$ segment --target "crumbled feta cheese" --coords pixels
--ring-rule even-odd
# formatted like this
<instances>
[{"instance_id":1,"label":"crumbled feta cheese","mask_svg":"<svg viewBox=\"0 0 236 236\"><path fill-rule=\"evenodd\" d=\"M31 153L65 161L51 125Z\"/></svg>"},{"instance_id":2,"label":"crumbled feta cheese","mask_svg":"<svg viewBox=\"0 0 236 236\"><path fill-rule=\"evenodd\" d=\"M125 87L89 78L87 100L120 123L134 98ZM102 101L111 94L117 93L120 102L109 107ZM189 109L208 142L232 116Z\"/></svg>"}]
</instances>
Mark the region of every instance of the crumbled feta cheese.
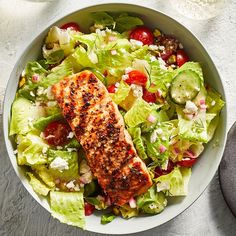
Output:
<instances>
[{"instance_id":1,"label":"crumbled feta cheese","mask_svg":"<svg viewBox=\"0 0 236 236\"><path fill-rule=\"evenodd\" d=\"M144 45L143 44L141 41L140 41L132 39L130 39L130 43L131 43L134 49L138 48Z\"/></svg>"},{"instance_id":2,"label":"crumbled feta cheese","mask_svg":"<svg viewBox=\"0 0 236 236\"><path fill-rule=\"evenodd\" d=\"M96 29L96 33L99 35L104 36L106 36L106 31L98 29Z\"/></svg>"},{"instance_id":3,"label":"crumbled feta cheese","mask_svg":"<svg viewBox=\"0 0 236 236\"><path fill-rule=\"evenodd\" d=\"M61 173L63 170L67 170L69 169L68 162L62 158L60 157L56 157L50 164L50 168L59 170Z\"/></svg>"},{"instance_id":4,"label":"crumbled feta cheese","mask_svg":"<svg viewBox=\"0 0 236 236\"><path fill-rule=\"evenodd\" d=\"M28 121L31 122L34 120L32 117L28 117Z\"/></svg>"},{"instance_id":5,"label":"crumbled feta cheese","mask_svg":"<svg viewBox=\"0 0 236 236\"><path fill-rule=\"evenodd\" d=\"M169 182L158 182L156 186L157 192L160 192L164 190L169 190L170 189L170 185Z\"/></svg>"},{"instance_id":6,"label":"crumbled feta cheese","mask_svg":"<svg viewBox=\"0 0 236 236\"><path fill-rule=\"evenodd\" d=\"M167 83L166 86L168 88L172 85L169 83Z\"/></svg>"},{"instance_id":7,"label":"crumbled feta cheese","mask_svg":"<svg viewBox=\"0 0 236 236\"><path fill-rule=\"evenodd\" d=\"M14 150L13 153L16 154L18 153L18 150Z\"/></svg>"},{"instance_id":8,"label":"crumbled feta cheese","mask_svg":"<svg viewBox=\"0 0 236 236\"><path fill-rule=\"evenodd\" d=\"M157 135L156 131L153 131L153 132L150 137L150 141L151 143L155 143L157 139Z\"/></svg>"},{"instance_id":9,"label":"crumbled feta cheese","mask_svg":"<svg viewBox=\"0 0 236 236\"><path fill-rule=\"evenodd\" d=\"M51 90L51 86L49 87L45 90L45 93L47 97L49 100L53 100L54 98L54 96Z\"/></svg>"},{"instance_id":10,"label":"crumbled feta cheese","mask_svg":"<svg viewBox=\"0 0 236 236\"><path fill-rule=\"evenodd\" d=\"M165 47L163 46L159 46L159 50L163 51L164 49L165 51Z\"/></svg>"},{"instance_id":11,"label":"crumbled feta cheese","mask_svg":"<svg viewBox=\"0 0 236 236\"><path fill-rule=\"evenodd\" d=\"M80 186L76 184L74 188L75 191L80 191Z\"/></svg>"},{"instance_id":12,"label":"crumbled feta cheese","mask_svg":"<svg viewBox=\"0 0 236 236\"><path fill-rule=\"evenodd\" d=\"M33 97L35 97L35 93L34 95L33 91L30 91L30 95Z\"/></svg>"},{"instance_id":13,"label":"crumbled feta cheese","mask_svg":"<svg viewBox=\"0 0 236 236\"><path fill-rule=\"evenodd\" d=\"M53 107L57 105L57 102L55 101L48 101L47 104L48 107Z\"/></svg>"},{"instance_id":14,"label":"crumbled feta cheese","mask_svg":"<svg viewBox=\"0 0 236 236\"><path fill-rule=\"evenodd\" d=\"M162 141L167 141L167 138L164 136L161 137Z\"/></svg>"},{"instance_id":15,"label":"crumbled feta cheese","mask_svg":"<svg viewBox=\"0 0 236 236\"><path fill-rule=\"evenodd\" d=\"M111 50L111 55L117 55L117 50Z\"/></svg>"},{"instance_id":16,"label":"crumbled feta cheese","mask_svg":"<svg viewBox=\"0 0 236 236\"><path fill-rule=\"evenodd\" d=\"M122 80L124 80L124 81L128 79L130 77L126 74L124 75L122 75Z\"/></svg>"},{"instance_id":17,"label":"crumbled feta cheese","mask_svg":"<svg viewBox=\"0 0 236 236\"><path fill-rule=\"evenodd\" d=\"M197 106L193 102L189 100L189 101L186 102L185 109L183 111L184 113L191 114L195 114L198 110Z\"/></svg>"},{"instance_id":18,"label":"crumbled feta cheese","mask_svg":"<svg viewBox=\"0 0 236 236\"><path fill-rule=\"evenodd\" d=\"M123 47L122 49L121 47L120 52L125 53L126 53L126 51Z\"/></svg>"},{"instance_id":19,"label":"crumbled feta cheese","mask_svg":"<svg viewBox=\"0 0 236 236\"><path fill-rule=\"evenodd\" d=\"M117 83L116 81L115 86L117 89L120 85L120 83L118 82Z\"/></svg>"},{"instance_id":20,"label":"crumbled feta cheese","mask_svg":"<svg viewBox=\"0 0 236 236\"><path fill-rule=\"evenodd\" d=\"M70 152L77 151L77 149L75 148L67 148L67 151Z\"/></svg>"},{"instance_id":21,"label":"crumbled feta cheese","mask_svg":"<svg viewBox=\"0 0 236 236\"><path fill-rule=\"evenodd\" d=\"M214 100L211 102L211 106L215 106L216 102Z\"/></svg>"},{"instance_id":22,"label":"crumbled feta cheese","mask_svg":"<svg viewBox=\"0 0 236 236\"><path fill-rule=\"evenodd\" d=\"M74 180L71 181L66 184L66 186L69 190L70 189L72 188L72 190L75 186L74 182L76 181Z\"/></svg>"},{"instance_id":23,"label":"crumbled feta cheese","mask_svg":"<svg viewBox=\"0 0 236 236\"><path fill-rule=\"evenodd\" d=\"M37 92L38 97L39 96L45 93L45 89L44 88L40 86L39 88L38 86Z\"/></svg>"},{"instance_id":24,"label":"crumbled feta cheese","mask_svg":"<svg viewBox=\"0 0 236 236\"><path fill-rule=\"evenodd\" d=\"M149 49L154 50L158 50L160 48L156 45L149 45Z\"/></svg>"},{"instance_id":25,"label":"crumbled feta cheese","mask_svg":"<svg viewBox=\"0 0 236 236\"><path fill-rule=\"evenodd\" d=\"M131 67L127 67L125 70L125 74L127 74L133 70L133 68Z\"/></svg>"},{"instance_id":26,"label":"crumbled feta cheese","mask_svg":"<svg viewBox=\"0 0 236 236\"><path fill-rule=\"evenodd\" d=\"M138 98L143 96L143 90L142 86L134 84L130 84L132 85L130 86L133 91L133 95Z\"/></svg>"},{"instance_id":27,"label":"crumbled feta cheese","mask_svg":"<svg viewBox=\"0 0 236 236\"><path fill-rule=\"evenodd\" d=\"M151 62L157 61L157 58L155 56L151 56L150 58Z\"/></svg>"},{"instance_id":28,"label":"crumbled feta cheese","mask_svg":"<svg viewBox=\"0 0 236 236\"><path fill-rule=\"evenodd\" d=\"M55 147L59 150L64 149L62 148L64 147L60 146ZM47 137L51 136L56 137L52 135L50 135L46 137L49 138Z\"/></svg>"},{"instance_id":29,"label":"crumbled feta cheese","mask_svg":"<svg viewBox=\"0 0 236 236\"><path fill-rule=\"evenodd\" d=\"M44 146L46 147L43 147L42 152L44 154L47 152L48 148L49 147Z\"/></svg>"},{"instance_id":30,"label":"crumbled feta cheese","mask_svg":"<svg viewBox=\"0 0 236 236\"><path fill-rule=\"evenodd\" d=\"M160 64L160 68L166 70L167 70L166 64L164 60L160 57L159 56L158 60Z\"/></svg>"},{"instance_id":31,"label":"crumbled feta cheese","mask_svg":"<svg viewBox=\"0 0 236 236\"><path fill-rule=\"evenodd\" d=\"M156 133L159 135L163 133L163 130L161 128L157 128L159 129L156 129Z\"/></svg>"},{"instance_id":32,"label":"crumbled feta cheese","mask_svg":"<svg viewBox=\"0 0 236 236\"><path fill-rule=\"evenodd\" d=\"M72 139L74 137L74 133L72 132L70 132L67 137L68 139Z\"/></svg>"},{"instance_id":33,"label":"crumbled feta cheese","mask_svg":"<svg viewBox=\"0 0 236 236\"><path fill-rule=\"evenodd\" d=\"M87 184L91 182L92 180L92 175L91 171L89 171L85 173L80 177L80 181L84 184Z\"/></svg>"}]
</instances>

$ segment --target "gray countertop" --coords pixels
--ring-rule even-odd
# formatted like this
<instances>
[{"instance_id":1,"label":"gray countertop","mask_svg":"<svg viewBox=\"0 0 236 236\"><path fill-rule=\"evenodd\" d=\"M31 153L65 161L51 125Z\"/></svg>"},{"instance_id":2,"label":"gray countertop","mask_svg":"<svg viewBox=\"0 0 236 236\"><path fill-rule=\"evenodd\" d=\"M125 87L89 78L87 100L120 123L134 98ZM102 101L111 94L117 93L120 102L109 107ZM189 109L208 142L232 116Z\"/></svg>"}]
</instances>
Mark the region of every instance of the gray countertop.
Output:
<instances>
[{"instance_id":1,"label":"gray countertop","mask_svg":"<svg viewBox=\"0 0 236 236\"><path fill-rule=\"evenodd\" d=\"M63 0L54 1L32 0L0 0L0 69L1 73L0 78L0 95L2 89L6 86L10 73L20 53L29 42L42 30L53 21L70 12L88 5L104 2L113 2L115 1ZM56 220L33 199L24 188L14 171L8 158L4 144L2 130L0 131L0 235L18 236L49 235L57 236L62 235L77 235L86 236L99 235L88 232L84 232L76 228L61 224ZM193 21L185 18L173 10L165 0L161 1L154 0L146 1L137 0L133 1L126 0L121 2L129 2L153 7L166 13L181 22L193 32L203 43L218 68L223 80L225 86L229 113L228 128L232 125L236 117L236 81L235 76L236 54L236 2L232 1L228 4L227 8L222 10L221 15L214 19L207 21ZM199 199L188 209L176 218L161 226L135 235L182 235L236 235L236 219L231 213L224 201L220 188L217 173L208 187ZM2 128L2 119L0 122Z\"/></svg>"}]
</instances>

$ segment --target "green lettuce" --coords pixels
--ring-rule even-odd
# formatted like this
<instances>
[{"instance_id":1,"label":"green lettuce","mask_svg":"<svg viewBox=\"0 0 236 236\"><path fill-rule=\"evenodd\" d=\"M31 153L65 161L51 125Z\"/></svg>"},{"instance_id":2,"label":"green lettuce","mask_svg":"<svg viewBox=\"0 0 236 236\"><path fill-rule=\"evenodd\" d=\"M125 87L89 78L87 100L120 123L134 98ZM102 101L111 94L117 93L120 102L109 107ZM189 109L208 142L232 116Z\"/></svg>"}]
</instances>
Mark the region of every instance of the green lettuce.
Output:
<instances>
[{"instance_id":1,"label":"green lettuce","mask_svg":"<svg viewBox=\"0 0 236 236\"><path fill-rule=\"evenodd\" d=\"M48 195L49 191L51 191L51 189L43 183L39 179L34 176L35 175L29 172L27 172L27 174L30 178L30 181L29 182L35 192L39 194L39 195L46 196Z\"/></svg>"},{"instance_id":2,"label":"green lettuce","mask_svg":"<svg viewBox=\"0 0 236 236\"><path fill-rule=\"evenodd\" d=\"M162 192L157 192L156 185L154 185L150 188L149 188L147 192L137 197L137 207L143 212L149 214L157 214L163 211L167 204L167 201L164 193Z\"/></svg>"},{"instance_id":3,"label":"green lettuce","mask_svg":"<svg viewBox=\"0 0 236 236\"><path fill-rule=\"evenodd\" d=\"M134 104L128 112L124 115L125 123L130 127L134 127L146 121L151 112L155 109L149 104L141 98L138 98L135 102Z\"/></svg>"},{"instance_id":4,"label":"green lettuce","mask_svg":"<svg viewBox=\"0 0 236 236\"><path fill-rule=\"evenodd\" d=\"M136 149L140 158L144 160L148 158L146 152L144 145L144 143L142 139L141 133L141 129L138 127L130 127L129 129L128 127L128 131L131 136Z\"/></svg>"},{"instance_id":5,"label":"green lettuce","mask_svg":"<svg viewBox=\"0 0 236 236\"><path fill-rule=\"evenodd\" d=\"M130 204L125 204L121 206L120 205L119 210L123 218L128 219L133 217L138 216L139 211L138 210L137 208L132 208L128 205Z\"/></svg>"},{"instance_id":6,"label":"green lettuce","mask_svg":"<svg viewBox=\"0 0 236 236\"><path fill-rule=\"evenodd\" d=\"M119 85L119 86L117 90L114 94L110 94L112 98L112 99L117 105L123 101L129 94L130 90L131 89L129 85L127 84L122 80Z\"/></svg>"},{"instance_id":7,"label":"green lettuce","mask_svg":"<svg viewBox=\"0 0 236 236\"><path fill-rule=\"evenodd\" d=\"M213 89L212 88L207 91L206 103L207 107L207 112L212 113L219 114L223 107L224 107L225 103L221 98L221 95Z\"/></svg>"},{"instance_id":8,"label":"green lettuce","mask_svg":"<svg viewBox=\"0 0 236 236\"><path fill-rule=\"evenodd\" d=\"M116 24L112 16L111 17L108 13L104 12L94 12L96 13L92 13L91 15L95 23L94 24L95 28L104 29L107 27L110 28L110 26L113 30L115 28L115 24Z\"/></svg>"},{"instance_id":9,"label":"green lettuce","mask_svg":"<svg viewBox=\"0 0 236 236\"><path fill-rule=\"evenodd\" d=\"M23 136L24 135L18 135L17 138L17 142L19 143L17 147L17 160L19 165L27 165L31 166L43 164L46 164L48 160L47 161L47 156L44 150L47 150L49 146L45 143L43 139L40 137L38 132L30 131L27 135Z\"/></svg>"},{"instance_id":10,"label":"green lettuce","mask_svg":"<svg viewBox=\"0 0 236 236\"><path fill-rule=\"evenodd\" d=\"M51 191L50 194L50 198L51 212L52 216L60 221L60 222L79 227L83 229L85 228L85 223L84 206L83 193L81 192L67 192Z\"/></svg>"},{"instance_id":11,"label":"green lettuce","mask_svg":"<svg viewBox=\"0 0 236 236\"><path fill-rule=\"evenodd\" d=\"M173 171L170 173L166 175L163 175L155 179L156 185L158 191L166 191L166 195L169 196L186 196L188 192L188 186L189 180L191 176L191 168L175 167Z\"/></svg>"},{"instance_id":12,"label":"green lettuce","mask_svg":"<svg viewBox=\"0 0 236 236\"><path fill-rule=\"evenodd\" d=\"M68 152L70 151L55 150L49 149L48 152L48 160L50 164L58 157L63 159L64 160L68 163L68 169L66 169L61 171L57 169L51 168L51 166L49 164L50 173L55 177L60 177L60 178L68 181L73 179L77 178L79 174L78 159L78 154L76 151Z\"/></svg>"},{"instance_id":13,"label":"green lettuce","mask_svg":"<svg viewBox=\"0 0 236 236\"><path fill-rule=\"evenodd\" d=\"M50 123L57 120L61 120L63 117L61 113L59 113L46 117L41 117L34 122L33 126L37 129L43 131L49 123Z\"/></svg>"},{"instance_id":14,"label":"green lettuce","mask_svg":"<svg viewBox=\"0 0 236 236\"><path fill-rule=\"evenodd\" d=\"M44 69L38 62L34 61L32 62L28 62L25 68L25 77L29 80L30 80L29 82L33 82L31 81L33 74L34 75L38 75L45 76L47 72L48 71Z\"/></svg>"},{"instance_id":15,"label":"green lettuce","mask_svg":"<svg viewBox=\"0 0 236 236\"><path fill-rule=\"evenodd\" d=\"M40 117L44 115L44 111L43 107L39 106L37 106L30 101L25 98L21 97L17 97L14 101L12 105L12 112L10 126L10 135L19 134L25 134L31 130L32 128L32 123Z\"/></svg>"}]
</instances>

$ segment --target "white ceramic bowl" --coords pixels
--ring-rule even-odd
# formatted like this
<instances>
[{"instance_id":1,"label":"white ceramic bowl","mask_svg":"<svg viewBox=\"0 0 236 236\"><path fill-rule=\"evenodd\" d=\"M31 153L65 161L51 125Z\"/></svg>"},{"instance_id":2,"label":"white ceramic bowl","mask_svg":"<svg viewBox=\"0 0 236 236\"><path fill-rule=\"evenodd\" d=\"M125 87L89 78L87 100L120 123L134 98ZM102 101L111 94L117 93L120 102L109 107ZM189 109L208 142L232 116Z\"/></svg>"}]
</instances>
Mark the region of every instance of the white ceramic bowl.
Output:
<instances>
[{"instance_id":1,"label":"white ceramic bowl","mask_svg":"<svg viewBox=\"0 0 236 236\"><path fill-rule=\"evenodd\" d=\"M213 140L206 146L205 150L196 166L194 166L192 176L189 185L189 193L187 197L182 198L174 198L170 200L167 208L160 215L138 217L127 220L118 218L109 224L101 226L99 213L86 218L87 226L87 230L101 233L118 234L133 233L149 229L160 225L172 219L187 208L197 199L207 186L213 177L219 165L223 152L225 144L227 117L227 112L226 107L222 110L220 122ZM167 34L173 34L181 41L191 59L201 63L206 81L221 93L225 100L225 94L221 79L214 64L206 51L193 34L179 23L167 16L157 11L140 6L127 4L120 4L105 4L88 7L70 14L64 17L60 21L54 23L54 25L61 25L66 22L75 21L79 23L85 33L92 21L89 15L91 12L102 11L114 11L129 12L141 17L149 27L157 27ZM11 106L14 99L19 77L23 69L28 61L37 59L41 52L41 47L49 28L38 35L29 45L20 57L15 66L11 74L6 91L4 103L3 123L4 127L4 134L6 145L11 162L18 176L27 190L34 198L41 205L50 212L50 207L47 200L38 196L32 189L28 182L23 168L17 165L16 158L13 152L15 145L12 139L8 135ZM219 146L214 145L215 142L219 143Z\"/></svg>"}]
</instances>

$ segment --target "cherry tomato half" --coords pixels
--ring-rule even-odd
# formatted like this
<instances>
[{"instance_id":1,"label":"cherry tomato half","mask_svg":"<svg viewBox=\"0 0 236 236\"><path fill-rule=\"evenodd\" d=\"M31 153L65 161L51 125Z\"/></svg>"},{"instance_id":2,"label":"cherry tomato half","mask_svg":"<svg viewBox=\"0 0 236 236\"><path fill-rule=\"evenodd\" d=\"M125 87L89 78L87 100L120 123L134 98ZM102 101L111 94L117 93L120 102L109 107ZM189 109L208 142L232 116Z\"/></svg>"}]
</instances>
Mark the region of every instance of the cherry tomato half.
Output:
<instances>
[{"instance_id":1,"label":"cherry tomato half","mask_svg":"<svg viewBox=\"0 0 236 236\"><path fill-rule=\"evenodd\" d=\"M174 164L170 159L167 166L167 169L166 170L162 169L160 168L162 167L156 167L154 173L155 171L155 178L159 178L157 177L168 174L174 169Z\"/></svg>"},{"instance_id":2,"label":"cherry tomato half","mask_svg":"<svg viewBox=\"0 0 236 236\"><path fill-rule=\"evenodd\" d=\"M148 91L144 88L143 91L143 96L142 97L146 102L151 103L155 103L156 101L156 97L155 93L152 93Z\"/></svg>"},{"instance_id":3,"label":"cherry tomato half","mask_svg":"<svg viewBox=\"0 0 236 236\"><path fill-rule=\"evenodd\" d=\"M129 78L124 81L129 84L130 86L130 84L134 84L138 85L145 86L148 79L146 75L142 72L137 70L133 70L128 73Z\"/></svg>"},{"instance_id":4,"label":"cherry tomato half","mask_svg":"<svg viewBox=\"0 0 236 236\"><path fill-rule=\"evenodd\" d=\"M182 167L191 167L196 163L197 159L198 158L193 158L195 159L185 159L187 160L183 159L182 161L177 162L177 166L178 165Z\"/></svg>"},{"instance_id":5,"label":"cherry tomato half","mask_svg":"<svg viewBox=\"0 0 236 236\"><path fill-rule=\"evenodd\" d=\"M60 146L68 142L69 141L68 136L71 131L71 129L68 124L65 123L61 121L54 121L50 123L49 123L45 129L43 133L46 140L49 145L58 146Z\"/></svg>"},{"instance_id":6,"label":"cherry tomato half","mask_svg":"<svg viewBox=\"0 0 236 236\"><path fill-rule=\"evenodd\" d=\"M154 37L152 31L148 28L144 26L139 26L132 30L129 36L130 39L132 39L140 41L145 45L149 45L154 43Z\"/></svg>"},{"instance_id":7,"label":"cherry tomato half","mask_svg":"<svg viewBox=\"0 0 236 236\"><path fill-rule=\"evenodd\" d=\"M177 50L176 59L177 65L180 67L184 64L189 61L189 58L185 52L185 51L181 49L182 50Z\"/></svg>"},{"instance_id":8,"label":"cherry tomato half","mask_svg":"<svg viewBox=\"0 0 236 236\"><path fill-rule=\"evenodd\" d=\"M68 22L70 23L67 23L61 26L60 28L66 30L66 29L70 29L76 31L80 31L80 27L77 23L73 22Z\"/></svg>"},{"instance_id":9,"label":"cherry tomato half","mask_svg":"<svg viewBox=\"0 0 236 236\"><path fill-rule=\"evenodd\" d=\"M116 86L113 84L112 84L108 86L107 89L109 93L115 93L116 91Z\"/></svg>"},{"instance_id":10,"label":"cherry tomato half","mask_svg":"<svg viewBox=\"0 0 236 236\"><path fill-rule=\"evenodd\" d=\"M84 205L85 212L85 216L89 216L89 215L93 214L93 213L95 209L95 207L91 204L87 202L84 203L85 207Z\"/></svg>"}]
</instances>

